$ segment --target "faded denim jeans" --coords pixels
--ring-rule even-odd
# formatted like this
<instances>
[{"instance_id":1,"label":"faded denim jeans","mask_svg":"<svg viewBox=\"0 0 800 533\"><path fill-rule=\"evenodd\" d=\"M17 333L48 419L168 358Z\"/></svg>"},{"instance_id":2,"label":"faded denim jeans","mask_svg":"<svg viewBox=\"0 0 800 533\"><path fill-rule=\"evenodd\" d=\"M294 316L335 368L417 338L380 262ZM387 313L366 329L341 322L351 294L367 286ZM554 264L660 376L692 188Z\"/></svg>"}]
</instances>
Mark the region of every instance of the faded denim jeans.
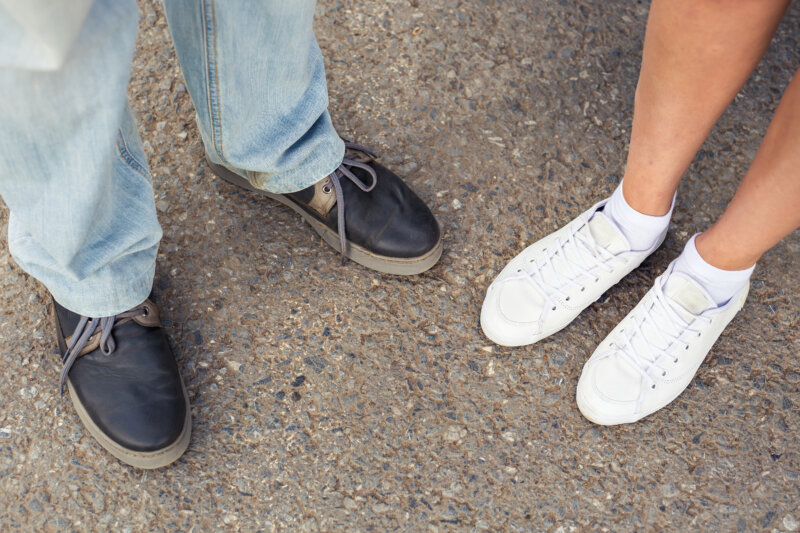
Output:
<instances>
[{"instance_id":1,"label":"faded denim jeans","mask_svg":"<svg viewBox=\"0 0 800 533\"><path fill-rule=\"evenodd\" d=\"M151 290L161 229L157 220L149 169L126 97L138 21L136 0L0 0L0 193L10 210L8 239L11 256L25 270L44 284L62 306L85 316L107 316L127 310L144 300ZM247 170L253 184L276 193L298 191L322 179L340 164L345 149L327 113L328 98L322 57L311 27L316 0L164 0L168 21L189 93L195 105L198 125L209 159L232 168Z\"/></svg>"}]
</instances>

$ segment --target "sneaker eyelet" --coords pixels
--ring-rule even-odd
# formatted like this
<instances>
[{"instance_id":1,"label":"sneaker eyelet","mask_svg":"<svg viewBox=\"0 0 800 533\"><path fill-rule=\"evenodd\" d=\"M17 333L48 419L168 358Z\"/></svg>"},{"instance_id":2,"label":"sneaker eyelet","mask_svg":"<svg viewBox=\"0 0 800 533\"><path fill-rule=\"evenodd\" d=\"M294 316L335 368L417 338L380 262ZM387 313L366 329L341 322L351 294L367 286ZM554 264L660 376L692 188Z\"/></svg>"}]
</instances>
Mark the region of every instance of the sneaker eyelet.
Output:
<instances>
[{"instance_id":1,"label":"sneaker eyelet","mask_svg":"<svg viewBox=\"0 0 800 533\"><path fill-rule=\"evenodd\" d=\"M330 194L332 190L330 185L329 184L325 184L322 188L323 193L328 194Z\"/></svg>"},{"instance_id":2,"label":"sneaker eyelet","mask_svg":"<svg viewBox=\"0 0 800 533\"><path fill-rule=\"evenodd\" d=\"M656 388L656 385L654 384L649 388L654 389Z\"/></svg>"},{"instance_id":3,"label":"sneaker eyelet","mask_svg":"<svg viewBox=\"0 0 800 533\"><path fill-rule=\"evenodd\" d=\"M566 301L570 301L570 297L568 297L570 296L566 297L565 301L566 299Z\"/></svg>"},{"instance_id":4,"label":"sneaker eyelet","mask_svg":"<svg viewBox=\"0 0 800 533\"><path fill-rule=\"evenodd\" d=\"M551 310L554 311L557 309L556 306L553 306Z\"/></svg>"},{"instance_id":5,"label":"sneaker eyelet","mask_svg":"<svg viewBox=\"0 0 800 533\"><path fill-rule=\"evenodd\" d=\"M598 278L597 278L593 281L596 283L597 283L601 280Z\"/></svg>"},{"instance_id":6,"label":"sneaker eyelet","mask_svg":"<svg viewBox=\"0 0 800 533\"><path fill-rule=\"evenodd\" d=\"M684 349L686 350L684 351L688 351L690 347L688 346L690 345L686 345Z\"/></svg>"},{"instance_id":7,"label":"sneaker eyelet","mask_svg":"<svg viewBox=\"0 0 800 533\"><path fill-rule=\"evenodd\" d=\"M697 337L700 337L701 335L701 334L699 331L697 334Z\"/></svg>"},{"instance_id":8,"label":"sneaker eyelet","mask_svg":"<svg viewBox=\"0 0 800 533\"><path fill-rule=\"evenodd\" d=\"M676 364L680 361L678 359L674 359L673 362L675 364Z\"/></svg>"},{"instance_id":9,"label":"sneaker eyelet","mask_svg":"<svg viewBox=\"0 0 800 533\"><path fill-rule=\"evenodd\" d=\"M662 373L662 377L665 377L666 375L666 371L663 371Z\"/></svg>"},{"instance_id":10,"label":"sneaker eyelet","mask_svg":"<svg viewBox=\"0 0 800 533\"><path fill-rule=\"evenodd\" d=\"M583 287L579 290L582 292L586 291L585 290L585 287Z\"/></svg>"}]
</instances>

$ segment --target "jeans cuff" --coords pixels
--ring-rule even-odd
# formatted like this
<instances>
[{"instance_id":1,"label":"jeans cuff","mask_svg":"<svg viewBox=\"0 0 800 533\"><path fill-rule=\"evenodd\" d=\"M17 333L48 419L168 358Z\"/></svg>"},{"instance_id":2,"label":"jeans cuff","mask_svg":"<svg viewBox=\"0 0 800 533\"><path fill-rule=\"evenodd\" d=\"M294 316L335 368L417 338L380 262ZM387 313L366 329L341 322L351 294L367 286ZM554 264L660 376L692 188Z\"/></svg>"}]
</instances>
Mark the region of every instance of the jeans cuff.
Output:
<instances>
[{"instance_id":1,"label":"jeans cuff","mask_svg":"<svg viewBox=\"0 0 800 533\"><path fill-rule=\"evenodd\" d=\"M248 180L255 187L276 194L285 194L300 191L315 184L336 170L341 164L344 157L344 142L337 135L332 141L327 141L317 146L301 165L291 169L273 173L249 171L231 166L225 163L214 161ZM215 158L206 156L213 160Z\"/></svg>"},{"instance_id":2,"label":"jeans cuff","mask_svg":"<svg viewBox=\"0 0 800 533\"><path fill-rule=\"evenodd\" d=\"M82 282L59 284L59 286L46 286L55 300L62 306L75 313L90 317L101 317L110 316L124 312L141 303L148 298L152 289L155 270L155 262L151 267L136 278L122 283L114 283L110 286L105 283Z\"/></svg>"}]
</instances>

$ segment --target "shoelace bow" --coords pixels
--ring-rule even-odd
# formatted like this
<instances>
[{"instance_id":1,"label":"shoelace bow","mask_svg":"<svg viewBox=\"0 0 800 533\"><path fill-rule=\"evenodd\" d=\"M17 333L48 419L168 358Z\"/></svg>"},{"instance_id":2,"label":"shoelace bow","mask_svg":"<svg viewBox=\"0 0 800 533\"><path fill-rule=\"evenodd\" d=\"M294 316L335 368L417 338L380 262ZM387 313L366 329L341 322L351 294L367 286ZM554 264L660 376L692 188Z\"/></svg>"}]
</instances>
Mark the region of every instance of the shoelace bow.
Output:
<instances>
[{"instance_id":1,"label":"shoelace bow","mask_svg":"<svg viewBox=\"0 0 800 533\"><path fill-rule=\"evenodd\" d=\"M339 167L332 173L328 177L333 186L338 206L337 215L338 230L343 264L346 256L345 202L340 180L344 178L348 179L362 191L369 192L373 190L377 183L377 175L374 169L367 164L378 156L367 148L357 143L345 142L345 156ZM366 171L372 179L371 185L367 185L350 170L354 167Z\"/></svg>"},{"instance_id":2,"label":"shoelace bow","mask_svg":"<svg viewBox=\"0 0 800 533\"><path fill-rule=\"evenodd\" d=\"M585 215L573 225L567 238L562 243L560 238L555 240L553 247L549 250L545 249L546 254L542 262L536 262L536 258L529 260L528 265L517 270L516 274L507 279L525 279L530 281L539 293L543 295L547 304L540 320L544 320L546 313L556 309L554 296L559 296L569 302L570 297L564 289L565 285L575 287L582 293L587 287L576 280L582 277L598 282L599 278L591 271L596 267L611 273L614 269L607 264L617 257L600 245L592 238L590 232L588 237L579 231L589 223L589 217ZM570 259L566 252L570 247L576 256L592 264L588 268ZM546 268L552 273L558 285L554 285L545 280L543 273ZM566 271L560 271L553 262L556 256L560 257L566 266Z\"/></svg>"},{"instance_id":3,"label":"shoelace bow","mask_svg":"<svg viewBox=\"0 0 800 533\"><path fill-rule=\"evenodd\" d=\"M134 317L148 314L146 307L138 307L119 314L105 317L90 317L82 316L69 342L66 350L62 357L63 366L60 376L60 392L63 396L67 376L73 365L94 334L99 330L100 334L99 349L106 355L112 354L116 348L116 344L112 334L113 327L132 321Z\"/></svg>"},{"instance_id":4,"label":"shoelace bow","mask_svg":"<svg viewBox=\"0 0 800 533\"><path fill-rule=\"evenodd\" d=\"M690 347L683 337L688 333L701 335L701 331L691 327L696 321L710 323L712 319L706 316L689 313L692 320L687 320L676 311L663 291L665 279L654 286L653 299L640 317L636 317L632 328L621 333L614 343L618 352L631 366L637 370L650 388L654 389L656 384L651 374L653 370L659 371L663 377L667 372L661 365L662 361L669 360L677 364L680 358L670 351L676 347L680 347L687 351ZM642 329L647 322L652 326L648 331L658 337L658 342L648 339ZM645 348L644 353L633 347L633 341L638 338L641 342L640 347ZM666 331L663 326L664 322L675 326L674 331ZM663 319L658 322L657 317Z\"/></svg>"}]
</instances>

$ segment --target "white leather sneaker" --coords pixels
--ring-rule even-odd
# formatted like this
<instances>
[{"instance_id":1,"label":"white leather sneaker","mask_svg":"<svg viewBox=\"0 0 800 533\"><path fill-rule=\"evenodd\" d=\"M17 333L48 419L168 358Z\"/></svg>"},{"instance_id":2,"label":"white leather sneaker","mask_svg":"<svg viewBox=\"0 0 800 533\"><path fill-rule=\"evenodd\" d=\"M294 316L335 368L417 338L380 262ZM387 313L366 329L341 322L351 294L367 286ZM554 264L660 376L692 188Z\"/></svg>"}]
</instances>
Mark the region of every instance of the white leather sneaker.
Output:
<instances>
[{"instance_id":1,"label":"white leather sneaker","mask_svg":"<svg viewBox=\"0 0 800 533\"><path fill-rule=\"evenodd\" d=\"M666 235L666 229L649 250L632 251L626 238L609 217L598 211L608 200L598 203L562 228L528 247L513 259L500 273L488 288L481 312L481 326L485 335L495 343L505 346L520 346L534 343L564 328L584 309L599 298L606 290L618 282L661 245Z\"/></svg>"},{"instance_id":2,"label":"white leather sneaker","mask_svg":"<svg viewBox=\"0 0 800 533\"><path fill-rule=\"evenodd\" d=\"M586 418L600 425L613 425L634 422L669 404L688 386L701 364L721 333L743 306L749 290L749 284L726 304L718 306L703 288L691 278L679 272L673 272L674 261L638 304L604 340L585 364L577 388L576 398L579 409Z\"/></svg>"}]
</instances>

